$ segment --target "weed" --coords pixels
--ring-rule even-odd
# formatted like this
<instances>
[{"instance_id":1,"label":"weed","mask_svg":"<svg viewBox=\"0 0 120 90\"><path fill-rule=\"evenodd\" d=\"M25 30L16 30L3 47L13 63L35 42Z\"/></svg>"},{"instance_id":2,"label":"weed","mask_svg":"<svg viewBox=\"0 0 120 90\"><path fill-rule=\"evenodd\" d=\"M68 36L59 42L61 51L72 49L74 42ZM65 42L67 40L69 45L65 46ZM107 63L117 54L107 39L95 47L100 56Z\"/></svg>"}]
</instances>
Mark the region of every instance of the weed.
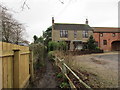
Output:
<instances>
[{"instance_id":1,"label":"weed","mask_svg":"<svg viewBox=\"0 0 120 90\"><path fill-rule=\"evenodd\" d=\"M57 78L62 78L63 76L63 74L62 73L58 73Z\"/></svg>"},{"instance_id":2,"label":"weed","mask_svg":"<svg viewBox=\"0 0 120 90\"><path fill-rule=\"evenodd\" d=\"M69 88L69 84L67 82L63 82L60 84L60 88Z\"/></svg>"}]
</instances>

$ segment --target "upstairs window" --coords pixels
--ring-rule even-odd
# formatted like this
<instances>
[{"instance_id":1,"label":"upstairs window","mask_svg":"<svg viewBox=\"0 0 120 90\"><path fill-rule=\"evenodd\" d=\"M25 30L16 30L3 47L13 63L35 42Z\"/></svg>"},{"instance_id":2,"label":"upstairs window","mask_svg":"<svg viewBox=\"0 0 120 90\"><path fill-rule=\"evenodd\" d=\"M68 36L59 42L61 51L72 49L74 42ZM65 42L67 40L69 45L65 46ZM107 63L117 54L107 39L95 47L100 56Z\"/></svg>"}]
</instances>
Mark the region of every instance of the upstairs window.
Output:
<instances>
[{"instance_id":1,"label":"upstairs window","mask_svg":"<svg viewBox=\"0 0 120 90\"><path fill-rule=\"evenodd\" d=\"M60 30L60 37L63 38L67 38L68 36L68 31L66 30Z\"/></svg>"},{"instance_id":2,"label":"upstairs window","mask_svg":"<svg viewBox=\"0 0 120 90\"><path fill-rule=\"evenodd\" d=\"M115 33L112 33L112 36L115 37Z\"/></svg>"},{"instance_id":3,"label":"upstairs window","mask_svg":"<svg viewBox=\"0 0 120 90\"><path fill-rule=\"evenodd\" d=\"M83 31L83 32L82 35L83 33L83 38L88 38L88 31Z\"/></svg>"},{"instance_id":4,"label":"upstairs window","mask_svg":"<svg viewBox=\"0 0 120 90\"><path fill-rule=\"evenodd\" d=\"M103 45L107 45L107 40L103 40Z\"/></svg>"},{"instance_id":5,"label":"upstairs window","mask_svg":"<svg viewBox=\"0 0 120 90\"><path fill-rule=\"evenodd\" d=\"M74 30L74 38L77 38L77 30Z\"/></svg>"}]
</instances>

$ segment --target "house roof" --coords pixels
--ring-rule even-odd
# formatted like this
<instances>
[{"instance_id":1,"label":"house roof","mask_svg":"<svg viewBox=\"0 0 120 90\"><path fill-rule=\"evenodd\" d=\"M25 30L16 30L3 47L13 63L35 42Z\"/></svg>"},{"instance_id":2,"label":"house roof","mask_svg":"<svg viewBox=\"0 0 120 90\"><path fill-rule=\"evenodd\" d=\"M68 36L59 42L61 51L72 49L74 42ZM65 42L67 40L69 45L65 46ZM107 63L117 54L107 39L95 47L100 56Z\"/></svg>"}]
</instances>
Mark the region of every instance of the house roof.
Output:
<instances>
[{"instance_id":1,"label":"house roof","mask_svg":"<svg viewBox=\"0 0 120 90\"><path fill-rule=\"evenodd\" d=\"M54 23L53 27L55 31L56 30L93 30L89 25L85 24L79 24L65 23Z\"/></svg>"},{"instance_id":2,"label":"house roof","mask_svg":"<svg viewBox=\"0 0 120 90\"><path fill-rule=\"evenodd\" d=\"M120 28L114 27L93 27L94 30L92 31L97 32L104 32L102 33L107 32L120 32Z\"/></svg>"}]
</instances>

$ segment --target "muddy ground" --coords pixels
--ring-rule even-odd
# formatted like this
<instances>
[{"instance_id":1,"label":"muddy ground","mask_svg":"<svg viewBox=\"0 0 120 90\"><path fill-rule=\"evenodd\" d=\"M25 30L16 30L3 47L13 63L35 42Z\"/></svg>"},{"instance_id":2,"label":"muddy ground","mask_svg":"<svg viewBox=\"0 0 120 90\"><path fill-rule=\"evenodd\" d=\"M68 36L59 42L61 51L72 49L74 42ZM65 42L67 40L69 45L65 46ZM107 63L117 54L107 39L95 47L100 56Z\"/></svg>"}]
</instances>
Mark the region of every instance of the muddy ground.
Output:
<instances>
[{"instance_id":1,"label":"muddy ground","mask_svg":"<svg viewBox=\"0 0 120 90\"><path fill-rule=\"evenodd\" d=\"M54 73L52 63L47 60L46 61L46 65L47 63L46 67L46 71L42 78L39 82L37 86L37 88L57 88L57 81L55 79L55 71Z\"/></svg>"}]
</instances>

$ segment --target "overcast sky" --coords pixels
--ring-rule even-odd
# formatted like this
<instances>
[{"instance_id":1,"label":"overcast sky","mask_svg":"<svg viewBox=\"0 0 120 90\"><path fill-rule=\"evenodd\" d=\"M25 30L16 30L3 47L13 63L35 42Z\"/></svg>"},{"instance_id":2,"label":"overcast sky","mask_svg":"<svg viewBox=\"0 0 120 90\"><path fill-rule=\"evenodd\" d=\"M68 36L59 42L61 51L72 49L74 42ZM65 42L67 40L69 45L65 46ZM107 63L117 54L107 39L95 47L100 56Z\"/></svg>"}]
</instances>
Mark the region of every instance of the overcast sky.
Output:
<instances>
[{"instance_id":1,"label":"overcast sky","mask_svg":"<svg viewBox=\"0 0 120 90\"><path fill-rule=\"evenodd\" d=\"M118 27L118 1L120 0L27 0L27 4L30 8L29 10L26 6L22 12L21 6L25 0L0 0L0 4L1 3L8 7L12 12L14 18L15 18L25 25L27 33L26 38L28 41L32 41L33 39L33 35L37 35L38 36L42 35L42 32L46 30L48 27L52 25L52 17L54 17L56 23L77 23L84 24L86 19L87 18L91 27ZM64 2L64 4L60 2L60 1ZM13 12L14 11L16 12Z\"/></svg>"}]
</instances>

